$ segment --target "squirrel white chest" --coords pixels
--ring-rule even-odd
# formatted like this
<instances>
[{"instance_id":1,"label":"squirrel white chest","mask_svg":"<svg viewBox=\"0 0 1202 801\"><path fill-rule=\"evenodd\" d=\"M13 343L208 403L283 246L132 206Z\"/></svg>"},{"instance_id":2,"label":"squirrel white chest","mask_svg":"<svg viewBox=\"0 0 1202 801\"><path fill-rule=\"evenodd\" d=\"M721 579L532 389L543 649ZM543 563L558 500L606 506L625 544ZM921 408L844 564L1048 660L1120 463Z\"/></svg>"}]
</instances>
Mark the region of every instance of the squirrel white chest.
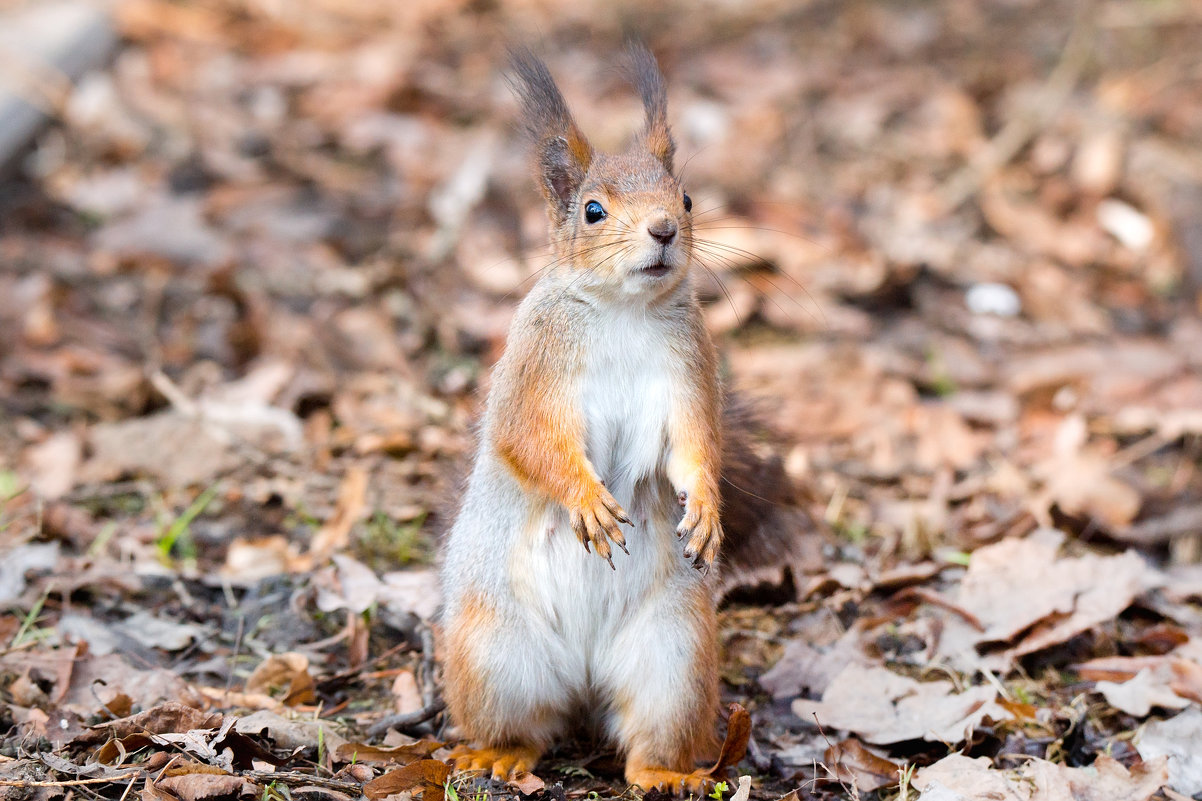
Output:
<instances>
[{"instance_id":1,"label":"squirrel white chest","mask_svg":"<svg viewBox=\"0 0 1202 801\"><path fill-rule=\"evenodd\" d=\"M645 315L640 311L614 315L597 333L585 364L580 387L580 397L586 430L587 456L602 479L621 502L629 503L636 483L663 469L667 444L668 420L674 372L669 360L670 348L660 321Z\"/></svg>"}]
</instances>

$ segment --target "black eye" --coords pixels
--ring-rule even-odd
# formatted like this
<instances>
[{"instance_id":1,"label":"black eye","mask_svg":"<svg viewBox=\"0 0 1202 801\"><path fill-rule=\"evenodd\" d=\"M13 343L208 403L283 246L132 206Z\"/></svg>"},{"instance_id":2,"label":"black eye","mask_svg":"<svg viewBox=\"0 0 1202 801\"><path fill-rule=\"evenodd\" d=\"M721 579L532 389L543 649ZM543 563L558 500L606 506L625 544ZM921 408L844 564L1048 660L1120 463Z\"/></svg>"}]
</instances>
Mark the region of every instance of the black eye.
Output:
<instances>
[{"instance_id":1,"label":"black eye","mask_svg":"<svg viewBox=\"0 0 1202 801\"><path fill-rule=\"evenodd\" d=\"M683 204L686 212L691 212L692 207L692 203L691 199L687 193L683 193Z\"/></svg>"},{"instance_id":2,"label":"black eye","mask_svg":"<svg viewBox=\"0 0 1202 801\"><path fill-rule=\"evenodd\" d=\"M605 210L598 201L589 201L585 207L585 221L591 224L598 222L607 216Z\"/></svg>"}]
</instances>

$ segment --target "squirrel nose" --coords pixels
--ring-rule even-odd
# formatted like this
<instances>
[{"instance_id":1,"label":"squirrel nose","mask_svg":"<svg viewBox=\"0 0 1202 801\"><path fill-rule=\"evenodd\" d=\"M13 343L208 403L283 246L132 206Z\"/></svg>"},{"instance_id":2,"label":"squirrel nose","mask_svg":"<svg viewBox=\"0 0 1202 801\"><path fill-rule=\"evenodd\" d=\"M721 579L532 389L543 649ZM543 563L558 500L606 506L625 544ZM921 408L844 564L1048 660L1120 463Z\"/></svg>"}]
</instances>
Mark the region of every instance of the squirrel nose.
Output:
<instances>
[{"instance_id":1,"label":"squirrel nose","mask_svg":"<svg viewBox=\"0 0 1202 801\"><path fill-rule=\"evenodd\" d=\"M678 228L676 222L668 218L664 217L652 222L648 227L648 233L659 242L664 245L670 244L676 235Z\"/></svg>"}]
</instances>

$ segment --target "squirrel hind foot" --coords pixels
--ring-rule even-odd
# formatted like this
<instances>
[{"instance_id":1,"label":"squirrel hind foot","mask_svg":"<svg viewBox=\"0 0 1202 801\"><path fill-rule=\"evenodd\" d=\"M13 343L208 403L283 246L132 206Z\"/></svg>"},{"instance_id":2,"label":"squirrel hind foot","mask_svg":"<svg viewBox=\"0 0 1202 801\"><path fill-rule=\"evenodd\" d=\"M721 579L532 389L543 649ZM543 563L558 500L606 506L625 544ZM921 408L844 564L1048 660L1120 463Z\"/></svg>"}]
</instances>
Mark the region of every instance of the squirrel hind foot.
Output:
<instances>
[{"instance_id":1,"label":"squirrel hind foot","mask_svg":"<svg viewBox=\"0 0 1202 801\"><path fill-rule=\"evenodd\" d=\"M679 796L694 795L699 796L707 796L713 791L717 780L707 771L701 770L685 773L665 768L649 767L627 770L626 779L629 784L635 785L645 790L655 789Z\"/></svg>"},{"instance_id":2,"label":"squirrel hind foot","mask_svg":"<svg viewBox=\"0 0 1202 801\"><path fill-rule=\"evenodd\" d=\"M487 772L495 779L502 781L509 781L521 773L532 771L542 753L538 749L528 746L522 746L473 748L461 746L451 752L450 757L456 771Z\"/></svg>"}]
</instances>

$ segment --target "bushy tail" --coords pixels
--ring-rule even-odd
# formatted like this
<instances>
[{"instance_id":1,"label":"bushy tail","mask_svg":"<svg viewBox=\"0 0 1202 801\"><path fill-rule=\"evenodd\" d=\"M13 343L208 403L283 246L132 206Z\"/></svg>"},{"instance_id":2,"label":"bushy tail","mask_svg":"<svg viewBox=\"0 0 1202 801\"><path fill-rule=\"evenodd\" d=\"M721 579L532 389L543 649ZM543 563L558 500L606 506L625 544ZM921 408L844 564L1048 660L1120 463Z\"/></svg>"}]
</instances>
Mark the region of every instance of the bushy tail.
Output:
<instances>
[{"instance_id":1,"label":"bushy tail","mask_svg":"<svg viewBox=\"0 0 1202 801\"><path fill-rule=\"evenodd\" d=\"M799 493L785 471L782 459L770 446L771 432L756 414L753 406L745 399L732 394L724 411L722 492L722 519L725 536L722 553L723 568L719 582L719 592L724 595L734 589L762 584L781 585L787 581L786 568L795 586L799 586L806 559L807 539L816 536L816 527L802 505Z\"/></svg>"}]
</instances>

